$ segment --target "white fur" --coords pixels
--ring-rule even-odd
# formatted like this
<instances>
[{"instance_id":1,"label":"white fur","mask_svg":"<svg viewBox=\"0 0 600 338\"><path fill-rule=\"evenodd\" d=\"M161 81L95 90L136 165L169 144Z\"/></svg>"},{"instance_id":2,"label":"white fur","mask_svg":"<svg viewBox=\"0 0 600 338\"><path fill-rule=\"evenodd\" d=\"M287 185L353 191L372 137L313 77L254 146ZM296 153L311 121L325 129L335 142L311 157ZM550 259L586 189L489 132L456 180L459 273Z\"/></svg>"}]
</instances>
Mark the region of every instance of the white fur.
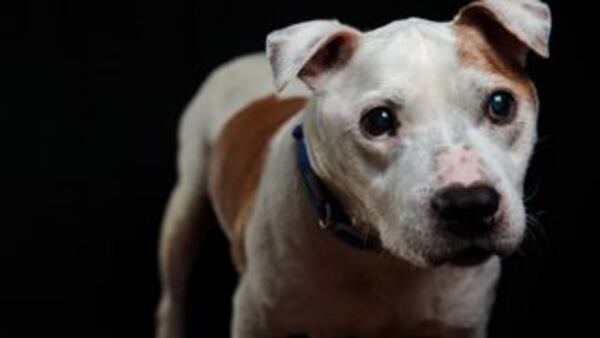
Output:
<instances>
[{"instance_id":1,"label":"white fur","mask_svg":"<svg viewBox=\"0 0 600 338\"><path fill-rule=\"evenodd\" d=\"M205 192L206 153L231 115L252 100L284 87L320 47L341 31L357 36L352 57L341 67L318 75L318 81L311 82L312 94L296 80L282 95L312 95L310 107L290 121L272 139L246 235L247 266L235 294L232 333L234 338L280 337L305 332L314 337L406 337L421 336L484 337L500 267L498 256L476 266L462 268L450 265L433 266L473 242L454 238L440 231L429 209L430 198L436 191L465 177L455 174L438 176L452 161L453 171L470 170L477 164L477 177L500 191L502 222L494 233L482 241L500 253L508 253L518 246L526 225L522 197L522 184L535 139L536 103L519 97L518 139L509 145L504 131L480 120L482 102L493 89L511 87L510 79L462 64L458 56L456 35L451 23L440 23L408 18L364 34L335 22L314 21L278 31L268 39L276 87L271 82L268 60L262 54L243 57L225 65L211 75L185 113L180 131L179 180L166 214L160 253L164 292L159 311L158 338L182 337L181 308L189 258L180 248L193 244L192 225L198 218L199 199ZM316 226L317 220L296 169L295 143L290 132L297 123L303 123L313 168L354 218L373 226L381 237L386 254L363 252L349 247ZM392 106L401 123L398 135L376 139L365 137L358 125L364 111L380 105ZM472 160L460 162L448 150L467 149ZM522 12L511 9L503 12L509 22L523 19ZM502 8L513 5L496 0L483 4ZM522 34L538 34L523 27Z\"/></svg>"}]
</instances>

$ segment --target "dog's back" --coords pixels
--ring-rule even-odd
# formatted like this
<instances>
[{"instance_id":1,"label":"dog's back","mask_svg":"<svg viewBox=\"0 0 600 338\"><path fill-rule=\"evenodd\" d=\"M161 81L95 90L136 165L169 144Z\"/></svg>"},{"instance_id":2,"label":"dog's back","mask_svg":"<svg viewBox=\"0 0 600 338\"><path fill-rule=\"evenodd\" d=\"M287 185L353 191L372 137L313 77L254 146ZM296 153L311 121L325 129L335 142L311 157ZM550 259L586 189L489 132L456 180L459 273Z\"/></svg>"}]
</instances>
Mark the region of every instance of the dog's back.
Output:
<instances>
[{"instance_id":1,"label":"dog's back","mask_svg":"<svg viewBox=\"0 0 600 338\"><path fill-rule=\"evenodd\" d=\"M198 92L192 100L183 115L179 129L179 136L180 146L185 147L189 144L195 147L193 140L200 137L206 146L210 146L215 140L226 122L237 112L254 100L263 97L274 94L276 90L273 84L271 69L264 53L256 53L237 58L220 66L208 76ZM280 97L297 96L308 96L309 92L301 82L297 81L289 86L285 91L279 94ZM188 149L181 149L182 154ZM195 157L191 156L179 156L188 158Z\"/></svg>"}]
</instances>

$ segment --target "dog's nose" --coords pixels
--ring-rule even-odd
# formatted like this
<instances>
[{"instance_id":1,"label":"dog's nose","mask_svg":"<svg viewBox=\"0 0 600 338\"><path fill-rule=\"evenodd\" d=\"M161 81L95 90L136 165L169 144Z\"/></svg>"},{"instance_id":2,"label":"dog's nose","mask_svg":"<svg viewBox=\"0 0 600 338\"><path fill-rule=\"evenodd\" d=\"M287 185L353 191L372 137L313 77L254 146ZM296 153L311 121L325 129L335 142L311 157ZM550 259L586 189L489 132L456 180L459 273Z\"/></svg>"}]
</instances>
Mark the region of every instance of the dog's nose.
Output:
<instances>
[{"instance_id":1,"label":"dog's nose","mask_svg":"<svg viewBox=\"0 0 600 338\"><path fill-rule=\"evenodd\" d=\"M460 186L453 186L443 189L435 194L431 202L431 206L441 220L443 220L449 231L455 235L462 237L472 237L485 234L490 231L493 225L491 218L498 209L500 201L500 195L493 187L482 185L468 187Z\"/></svg>"}]
</instances>

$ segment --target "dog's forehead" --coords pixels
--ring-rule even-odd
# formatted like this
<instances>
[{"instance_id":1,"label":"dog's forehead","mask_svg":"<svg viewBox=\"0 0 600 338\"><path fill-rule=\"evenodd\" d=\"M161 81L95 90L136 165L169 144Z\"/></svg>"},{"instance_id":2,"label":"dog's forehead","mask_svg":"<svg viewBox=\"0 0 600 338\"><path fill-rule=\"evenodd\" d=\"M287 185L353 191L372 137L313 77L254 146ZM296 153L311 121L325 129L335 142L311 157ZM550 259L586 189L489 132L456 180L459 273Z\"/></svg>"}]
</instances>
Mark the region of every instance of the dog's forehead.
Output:
<instances>
[{"instance_id":1,"label":"dog's forehead","mask_svg":"<svg viewBox=\"0 0 600 338\"><path fill-rule=\"evenodd\" d=\"M385 98L395 98L402 103L409 102L420 102L420 106L433 106L441 104L456 92L453 88L463 85L465 82L460 71L461 67L458 59L456 35L451 24L435 22L422 19L412 18L391 23L376 30L364 34L349 64L346 72L339 72L328 88L331 97L346 100L363 100L368 101L370 96L375 100Z\"/></svg>"},{"instance_id":2,"label":"dog's forehead","mask_svg":"<svg viewBox=\"0 0 600 338\"><path fill-rule=\"evenodd\" d=\"M423 67L438 71L441 67L456 64L456 36L450 24L430 21L422 19L412 18L393 22L383 27L365 34L356 56L358 62L376 64L381 68L391 67L405 69L417 69Z\"/></svg>"},{"instance_id":3,"label":"dog's forehead","mask_svg":"<svg viewBox=\"0 0 600 338\"><path fill-rule=\"evenodd\" d=\"M339 98L333 101L364 98L368 94L381 97L396 97L400 103L413 103L419 106L413 112L418 115L419 110L431 110L431 108L451 104L463 106L473 102L468 102L474 90L480 90L485 87L501 87L512 88L519 94L535 102L535 91L528 78L511 67L488 43L484 36L477 29L458 25L454 22L437 22L416 18L410 18L393 22L363 35L345 72L339 72L327 90L333 98Z\"/></svg>"},{"instance_id":4,"label":"dog's forehead","mask_svg":"<svg viewBox=\"0 0 600 338\"><path fill-rule=\"evenodd\" d=\"M433 42L452 42L453 38L451 22L437 22L419 18L409 18L395 21L364 34L365 40L371 40L384 39L387 43L397 40L405 42L409 42L412 40L429 40Z\"/></svg>"},{"instance_id":5,"label":"dog's forehead","mask_svg":"<svg viewBox=\"0 0 600 338\"><path fill-rule=\"evenodd\" d=\"M453 82L459 65L456 39L456 35L450 23L444 23L434 22L422 19L413 18L393 22L380 28L364 34L349 65L349 71L342 74L339 82L341 87L363 90L369 88L376 90L388 89L394 91L417 91L421 88L427 88L442 83L447 84Z\"/></svg>"}]
</instances>

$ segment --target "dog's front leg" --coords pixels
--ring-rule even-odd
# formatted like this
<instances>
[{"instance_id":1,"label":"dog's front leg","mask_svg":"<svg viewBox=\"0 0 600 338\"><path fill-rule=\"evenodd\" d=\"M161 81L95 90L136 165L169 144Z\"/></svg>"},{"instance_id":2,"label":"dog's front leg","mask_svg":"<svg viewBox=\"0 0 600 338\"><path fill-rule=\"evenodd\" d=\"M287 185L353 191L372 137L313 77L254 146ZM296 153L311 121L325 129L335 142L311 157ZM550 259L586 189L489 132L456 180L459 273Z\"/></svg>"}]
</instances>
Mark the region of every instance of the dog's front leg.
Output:
<instances>
[{"instance_id":1,"label":"dog's front leg","mask_svg":"<svg viewBox=\"0 0 600 338\"><path fill-rule=\"evenodd\" d=\"M231 338L258 338L271 337L271 336L266 327L264 317L261 312L256 299L256 295L252 293L247 274L244 275L239 283L234 296L233 305L233 316L231 328Z\"/></svg>"},{"instance_id":2,"label":"dog's front leg","mask_svg":"<svg viewBox=\"0 0 600 338\"><path fill-rule=\"evenodd\" d=\"M207 200L202 195L201 185L185 184L180 182L171 195L164 221L160 241L160 253L159 257L162 292L156 315L156 338L181 338L185 336L185 319L184 307L187 294L187 284L194 254L203 230L202 216Z\"/></svg>"}]
</instances>

